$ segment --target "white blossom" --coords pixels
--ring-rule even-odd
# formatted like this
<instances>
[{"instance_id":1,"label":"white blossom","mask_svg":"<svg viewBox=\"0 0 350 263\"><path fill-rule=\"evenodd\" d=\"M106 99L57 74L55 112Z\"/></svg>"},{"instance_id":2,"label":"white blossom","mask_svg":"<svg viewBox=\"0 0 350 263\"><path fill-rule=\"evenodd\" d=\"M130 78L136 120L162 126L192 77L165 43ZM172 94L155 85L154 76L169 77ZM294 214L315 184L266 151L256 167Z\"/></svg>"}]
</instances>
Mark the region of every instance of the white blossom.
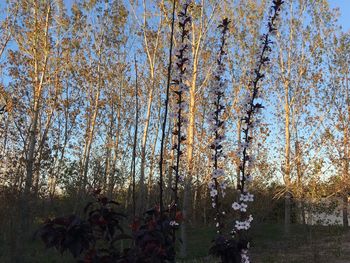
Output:
<instances>
[{"instance_id":1,"label":"white blossom","mask_svg":"<svg viewBox=\"0 0 350 263\"><path fill-rule=\"evenodd\" d=\"M239 203L235 202L232 204L232 208L235 210L239 210L241 206L240 205Z\"/></svg>"},{"instance_id":2,"label":"white blossom","mask_svg":"<svg viewBox=\"0 0 350 263\"><path fill-rule=\"evenodd\" d=\"M247 210L247 204L243 203L241 203L240 206L240 211L242 212L246 212Z\"/></svg>"},{"instance_id":3,"label":"white blossom","mask_svg":"<svg viewBox=\"0 0 350 263\"><path fill-rule=\"evenodd\" d=\"M250 263L250 260L248 254L247 256L248 251L244 249L241 251L241 263Z\"/></svg>"},{"instance_id":4,"label":"white blossom","mask_svg":"<svg viewBox=\"0 0 350 263\"><path fill-rule=\"evenodd\" d=\"M210 196L213 197L215 197L218 193L219 192L215 189L212 189L210 192Z\"/></svg>"},{"instance_id":5,"label":"white blossom","mask_svg":"<svg viewBox=\"0 0 350 263\"><path fill-rule=\"evenodd\" d=\"M245 202L253 202L254 200L254 195L249 193L245 193L247 194L241 194L240 197L240 201Z\"/></svg>"},{"instance_id":6,"label":"white blossom","mask_svg":"<svg viewBox=\"0 0 350 263\"><path fill-rule=\"evenodd\" d=\"M251 215L249 215L248 221L251 223L253 220L253 216Z\"/></svg>"},{"instance_id":7,"label":"white blossom","mask_svg":"<svg viewBox=\"0 0 350 263\"><path fill-rule=\"evenodd\" d=\"M220 184L220 188L223 190L225 190L227 186L227 183L225 182L221 182Z\"/></svg>"},{"instance_id":8,"label":"white blossom","mask_svg":"<svg viewBox=\"0 0 350 263\"><path fill-rule=\"evenodd\" d=\"M253 178L252 175L247 175L246 174L245 179L247 182L252 182Z\"/></svg>"},{"instance_id":9,"label":"white blossom","mask_svg":"<svg viewBox=\"0 0 350 263\"><path fill-rule=\"evenodd\" d=\"M248 230L250 227L250 221L248 220L244 221L240 221L236 220L235 224L235 228L238 230Z\"/></svg>"},{"instance_id":10,"label":"white blossom","mask_svg":"<svg viewBox=\"0 0 350 263\"><path fill-rule=\"evenodd\" d=\"M169 225L172 226L177 226L180 224L173 220L169 222Z\"/></svg>"},{"instance_id":11,"label":"white blossom","mask_svg":"<svg viewBox=\"0 0 350 263\"><path fill-rule=\"evenodd\" d=\"M214 169L212 173L212 178L215 179L221 176L224 176L225 174L223 169Z\"/></svg>"}]
</instances>

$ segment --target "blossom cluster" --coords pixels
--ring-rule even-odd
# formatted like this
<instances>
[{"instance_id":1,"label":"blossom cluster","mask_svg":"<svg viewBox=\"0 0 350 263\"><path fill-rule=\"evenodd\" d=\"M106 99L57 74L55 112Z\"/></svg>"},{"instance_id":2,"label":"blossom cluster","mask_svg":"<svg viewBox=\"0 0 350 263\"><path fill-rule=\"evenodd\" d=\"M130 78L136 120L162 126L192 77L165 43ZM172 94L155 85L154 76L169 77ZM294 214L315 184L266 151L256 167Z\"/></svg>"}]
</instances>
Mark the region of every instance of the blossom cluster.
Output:
<instances>
[{"instance_id":1,"label":"blossom cluster","mask_svg":"<svg viewBox=\"0 0 350 263\"><path fill-rule=\"evenodd\" d=\"M246 212L247 210L248 205L247 204L242 202L243 203L239 203L235 202L232 204L232 208L235 210L240 210L242 212Z\"/></svg>"},{"instance_id":2,"label":"blossom cluster","mask_svg":"<svg viewBox=\"0 0 350 263\"><path fill-rule=\"evenodd\" d=\"M254 195L247 192L246 194L241 194L240 199L240 201L247 202L253 202L254 200Z\"/></svg>"},{"instance_id":3,"label":"blossom cluster","mask_svg":"<svg viewBox=\"0 0 350 263\"><path fill-rule=\"evenodd\" d=\"M178 224L175 220L173 220L169 222L169 225L173 227L179 226L179 222Z\"/></svg>"},{"instance_id":4,"label":"blossom cluster","mask_svg":"<svg viewBox=\"0 0 350 263\"><path fill-rule=\"evenodd\" d=\"M249 263L250 261L249 256L246 254L248 254L248 250L244 249L241 251L241 263Z\"/></svg>"},{"instance_id":5,"label":"blossom cluster","mask_svg":"<svg viewBox=\"0 0 350 263\"><path fill-rule=\"evenodd\" d=\"M225 108L224 97L227 84L225 77L225 65L226 53L225 49L228 30L229 20L225 18L219 26L221 30L221 36L216 68L213 74L213 78L211 82L210 93L209 98L210 102L213 107L213 111L208 115L208 121L210 132L214 135L210 147L213 151L212 159L213 163L213 168L211 176L211 180L209 183L210 194L212 201L212 207L216 209L216 218L215 216L217 231L219 234L222 227L222 224L220 219L222 214L220 211L219 196L219 190L223 196L225 195L226 183L224 178L225 174L224 170L220 166L225 156L223 152L223 145L225 141L225 131L224 118L223 116Z\"/></svg>"},{"instance_id":6,"label":"blossom cluster","mask_svg":"<svg viewBox=\"0 0 350 263\"><path fill-rule=\"evenodd\" d=\"M235 228L238 230L248 230L250 227L250 225L253 220L253 216L251 215L249 215L249 216L246 220L242 221L236 220L235 223Z\"/></svg>"}]
</instances>

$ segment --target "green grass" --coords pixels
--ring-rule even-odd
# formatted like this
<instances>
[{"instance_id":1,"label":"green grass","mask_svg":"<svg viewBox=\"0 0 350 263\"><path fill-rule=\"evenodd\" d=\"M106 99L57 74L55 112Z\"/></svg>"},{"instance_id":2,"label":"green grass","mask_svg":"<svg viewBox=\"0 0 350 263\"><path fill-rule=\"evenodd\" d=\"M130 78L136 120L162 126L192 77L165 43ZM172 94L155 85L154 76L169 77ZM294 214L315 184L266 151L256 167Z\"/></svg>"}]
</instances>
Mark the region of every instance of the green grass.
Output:
<instances>
[{"instance_id":1,"label":"green grass","mask_svg":"<svg viewBox=\"0 0 350 263\"><path fill-rule=\"evenodd\" d=\"M312 263L345 262L341 260L347 257L346 253L343 248L347 246L347 234L341 227L333 226L316 226L292 225L288 236L285 235L283 225L273 224L265 224L254 227L252 233L254 238L251 251L253 255L253 262L260 263L270 262L273 263Z\"/></svg>"},{"instance_id":2,"label":"green grass","mask_svg":"<svg viewBox=\"0 0 350 263\"><path fill-rule=\"evenodd\" d=\"M75 262L72 256L67 253L60 254L57 250L53 249L45 249L44 245L39 241L33 241L25 245L24 251L20 253L19 262L22 263L63 263L61 262L68 263L73 263ZM2 246L0 253L0 263L10 263L15 262L15 259L10 256L10 246ZM19 252L17 250L17 257Z\"/></svg>"},{"instance_id":3,"label":"green grass","mask_svg":"<svg viewBox=\"0 0 350 263\"><path fill-rule=\"evenodd\" d=\"M251 233L253 237L251 251L254 263L313 263L330 262L334 263L347 257L348 255L344 248L346 243L346 234L341 227L333 226L314 226L292 225L288 237L284 233L284 226L281 224L260 224L252 228ZM211 245L211 241L215 235L215 229L212 227L203 227L189 228L189 241L188 256L185 262L219 262L208 258L208 249ZM350 257L348 257L349 260L344 262L350 262Z\"/></svg>"},{"instance_id":4,"label":"green grass","mask_svg":"<svg viewBox=\"0 0 350 263\"><path fill-rule=\"evenodd\" d=\"M193 259L197 258L206 257L208 256L208 249L211 245L212 240L215 235L215 228L209 227L205 227L201 226L203 227L194 228L190 228L188 232L188 259Z\"/></svg>"}]
</instances>

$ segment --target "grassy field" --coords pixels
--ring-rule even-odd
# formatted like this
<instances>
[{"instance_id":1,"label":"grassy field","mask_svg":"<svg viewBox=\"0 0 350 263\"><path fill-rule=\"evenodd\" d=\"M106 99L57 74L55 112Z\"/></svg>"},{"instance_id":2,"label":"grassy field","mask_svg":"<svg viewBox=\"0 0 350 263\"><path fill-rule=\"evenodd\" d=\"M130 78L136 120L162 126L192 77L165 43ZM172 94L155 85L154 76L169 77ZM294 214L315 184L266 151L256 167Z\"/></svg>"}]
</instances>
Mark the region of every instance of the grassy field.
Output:
<instances>
[{"instance_id":1,"label":"grassy field","mask_svg":"<svg viewBox=\"0 0 350 263\"><path fill-rule=\"evenodd\" d=\"M292 226L290 235L287 238L284 234L282 225L264 225L254 228L254 236L255 237L252 249L252 262L261 263L324 263L330 262L335 263L350 262L350 252L349 241L350 241L348 233L344 232L342 228L336 227L309 226L297 225Z\"/></svg>"},{"instance_id":2,"label":"grassy field","mask_svg":"<svg viewBox=\"0 0 350 263\"><path fill-rule=\"evenodd\" d=\"M275 224L264 224L253 227L252 231L253 240L251 251L252 263L341 263L350 262L350 234L337 227L330 227L293 225L288 239L284 234L283 229L283 225ZM213 228L204 226L189 229L189 254L187 259L178 259L177 262L192 263L197 263L204 262L213 263L218 261L208 257L208 248L210 247L212 238L215 234ZM53 249L45 250L44 246L38 241L33 241L24 253L24 262L37 263L68 263L75 261L69 254L61 254ZM6 244L1 244L0 257L0 262L3 263L11 262L8 257L8 253L10 249Z\"/></svg>"},{"instance_id":3,"label":"grassy field","mask_svg":"<svg viewBox=\"0 0 350 263\"><path fill-rule=\"evenodd\" d=\"M262 224L252 228L252 234L253 238L251 251L252 263L346 263L350 263L350 234L346 232L340 227L332 226L325 227L323 226L314 226L292 225L290 235L286 237L283 230L283 225L275 224ZM213 229L206 227L191 229L189 252L189 258L185 261L178 262L219 262L207 257L207 249L210 245L212 237L214 233Z\"/></svg>"}]
</instances>

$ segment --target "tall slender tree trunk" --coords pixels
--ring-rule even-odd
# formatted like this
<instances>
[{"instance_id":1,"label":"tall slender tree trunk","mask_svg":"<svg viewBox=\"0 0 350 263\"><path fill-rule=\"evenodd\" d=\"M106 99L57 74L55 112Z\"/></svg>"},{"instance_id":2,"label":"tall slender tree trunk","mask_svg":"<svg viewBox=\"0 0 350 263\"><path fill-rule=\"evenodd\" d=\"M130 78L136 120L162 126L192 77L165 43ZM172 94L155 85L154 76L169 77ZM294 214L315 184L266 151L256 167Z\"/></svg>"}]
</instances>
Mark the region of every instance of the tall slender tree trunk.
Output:
<instances>
[{"instance_id":1,"label":"tall slender tree trunk","mask_svg":"<svg viewBox=\"0 0 350 263\"><path fill-rule=\"evenodd\" d=\"M102 188L103 186L103 191L108 194L108 180L109 174L111 171L111 150L112 138L114 127L114 109L113 102L110 103L112 104L110 116L109 128L107 136L106 143L105 163L103 179Z\"/></svg>"},{"instance_id":2,"label":"tall slender tree trunk","mask_svg":"<svg viewBox=\"0 0 350 263\"><path fill-rule=\"evenodd\" d=\"M23 242L23 237L25 241L28 237L28 231L31 220L30 212L31 194L33 183L33 172L35 157L35 151L37 140L37 133L39 122L41 107L42 92L47 72L47 66L49 58L49 54L50 50L49 45L49 32L51 9L51 5L47 4L46 9L44 31L44 41L42 50L39 51L38 34L39 30L43 30L40 26L38 13L39 9L38 3L35 3L33 10L34 22L34 34L33 45L31 48L33 51L32 57L33 55L34 70L34 75L33 79L34 93L33 114L31 120L31 127L28 136L28 145L26 157L26 173L24 191L22 195L21 194L19 215L20 221L20 227L17 229L15 246L17 253L15 256L14 262L20 262L20 258L23 251L25 242ZM42 60L40 59L39 52L43 52ZM17 239L21 236L21 240Z\"/></svg>"},{"instance_id":3,"label":"tall slender tree trunk","mask_svg":"<svg viewBox=\"0 0 350 263\"><path fill-rule=\"evenodd\" d=\"M138 129L139 113L138 102L139 104L138 95L138 76L137 65L136 56L135 58L135 72L136 76L135 91L135 121L134 140L133 144L132 163L132 191L133 211L133 219L135 219L136 215L136 187L136 155L137 141Z\"/></svg>"},{"instance_id":4,"label":"tall slender tree trunk","mask_svg":"<svg viewBox=\"0 0 350 263\"><path fill-rule=\"evenodd\" d=\"M33 182L33 172L35 153L35 148L37 140L37 132L40 114L41 104L40 106L41 101L42 91L46 74L46 72L49 54L48 41L48 30L50 21L49 21L51 10L51 6L48 4L46 12L44 42L44 51L43 66L40 70L40 65L38 57L38 48L37 37L35 37L34 46L34 73L35 75L33 83L34 85L34 99L33 114L31 126L28 139L29 144L27 157L26 160L26 173L24 193L22 203L22 213L23 230L26 230L27 222L28 224L29 212L28 202L30 199L30 194ZM36 5L34 9L35 25L35 32L38 32L39 28L37 28L38 24L38 15L37 13L38 9Z\"/></svg>"},{"instance_id":5,"label":"tall slender tree trunk","mask_svg":"<svg viewBox=\"0 0 350 263\"><path fill-rule=\"evenodd\" d=\"M94 106L93 115L91 120L90 129L88 130L88 134L84 148L83 164L82 171L82 180L79 187L78 191L78 198L76 201L75 212L80 202L83 195L85 195L86 187L88 180L88 174L90 159L90 154L93 141L95 128L100 105L100 97L102 82L101 70L102 56L103 36L102 38L98 52L98 56L97 73L98 76L97 89L94 101Z\"/></svg>"},{"instance_id":6,"label":"tall slender tree trunk","mask_svg":"<svg viewBox=\"0 0 350 263\"><path fill-rule=\"evenodd\" d=\"M292 196L291 191L291 181L290 174L291 170L290 163L290 139L291 141L290 132L290 108L288 94L289 96L289 86L288 88L289 83L288 82L285 86L285 103L284 107L285 111L285 156L284 175L284 179L286 188L285 193L285 227L284 225L285 234L289 234L290 230L291 218L291 200Z\"/></svg>"},{"instance_id":7,"label":"tall slender tree trunk","mask_svg":"<svg viewBox=\"0 0 350 263\"><path fill-rule=\"evenodd\" d=\"M100 89L98 89L95 98L94 106L94 110L91 122L91 124L87 139L86 146L85 156L83 166L83 178L81 188L80 190L82 195L85 191L85 188L87 184L88 180L88 172L90 157L91 148L93 140L97 117L99 109L99 105Z\"/></svg>"},{"instance_id":8,"label":"tall slender tree trunk","mask_svg":"<svg viewBox=\"0 0 350 263\"><path fill-rule=\"evenodd\" d=\"M342 214L343 227L347 229L349 227L348 214L348 195L347 193L343 193L343 198L342 196L343 201Z\"/></svg>"},{"instance_id":9,"label":"tall slender tree trunk","mask_svg":"<svg viewBox=\"0 0 350 263\"><path fill-rule=\"evenodd\" d=\"M240 161L239 156L237 156L236 169L236 188L237 190L240 189L240 165ZM241 121L239 118L237 121L237 138L238 148L240 148L241 140L241 133L242 135L241 126Z\"/></svg>"},{"instance_id":10,"label":"tall slender tree trunk","mask_svg":"<svg viewBox=\"0 0 350 263\"><path fill-rule=\"evenodd\" d=\"M297 200L299 216L298 216L300 225L301 224L305 224L305 213L304 194L302 180L302 166L301 155L301 151L298 139L298 134L296 126L295 128L296 135L295 148L296 160L297 180Z\"/></svg>"},{"instance_id":11,"label":"tall slender tree trunk","mask_svg":"<svg viewBox=\"0 0 350 263\"><path fill-rule=\"evenodd\" d=\"M121 122L122 118L121 113L121 98L122 94L121 94L123 86L121 84L119 91L119 97L118 99L119 103L117 106L117 127L115 136L114 145L113 150L114 148L112 164L110 168L111 168L108 174L108 198L112 198L115 185L115 178L117 170L117 162L119 154L119 142L120 138Z\"/></svg>"},{"instance_id":12,"label":"tall slender tree trunk","mask_svg":"<svg viewBox=\"0 0 350 263\"><path fill-rule=\"evenodd\" d=\"M147 189L147 204L149 208L152 204L151 195L153 183L153 177L154 169L155 161L154 163L155 157L155 152L156 146L158 139L159 130L161 123L161 112L160 114L161 108L161 102L159 99L158 122L156 126L156 130L155 135L154 142L152 146L151 153L151 158L150 169L148 178Z\"/></svg>"},{"instance_id":13,"label":"tall slender tree trunk","mask_svg":"<svg viewBox=\"0 0 350 263\"><path fill-rule=\"evenodd\" d=\"M349 135L348 122L350 118L350 102L348 86L348 82L346 79L346 89L347 117L347 121L343 124L345 129L344 130L344 137L343 141L344 147L343 170L343 176L342 180L343 184L343 205L342 209L343 219L343 227L347 229L348 229L349 225L348 216L348 207L349 185Z\"/></svg>"},{"instance_id":14,"label":"tall slender tree trunk","mask_svg":"<svg viewBox=\"0 0 350 263\"><path fill-rule=\"evenodd\" d=\"M191 181L191 177L187 176L186 175L184 185L183 200L183 204L182 211L183 221L181 225L181 235L182 243L180 252L180 256L184 259L187 255L188 241L187 236L188 238L187 231L187 227L189 216L189 212L188 214L189 206L190 194L191 186L190 188Z\"/></svg>"},{"instance_id":15,"label":"tall slender tree trunk","mask_svg":"<svg viewBox=\"0 0 350 263\"><path fill-rule=\"evenodd\" d=\"M192 83L190 89L189 115L189 119L187 145L187 173L185 177L184 187L183 204L183 210L182 212L184 220L181 226L181 232L182 244L180 253L182 257L186 257L187 253L187 242L188 244L187 237L187 225L189 217L189 208L191 207L190 203L191 199L191 187L193 172L193 155L194 145L195 123L195 114L196 108L195 110L196 91L197 71L198 57L194 58L193 72ZM198 55L198 51L196 54Z\"/></svg>"},{"instance_id":16,"label":"tall slender tree trunk","mask_svg":"<svg viewBox=\"0 0 350 263\"><path fill-rule=\"evenodd\" d=\"M287 61L285 66L284 59L286 58L283 54L282 48L280 46L279 57L279 62L281 70L282 75L281 80L283 84L284 98L284 117L285 141L284 150L285 152L283 168L283 177L285 185L285 190L284 223L284 231L287 236L290 232L291 216L291 200L292 196L291 187L291 137L290 133L291 127L291 122L292 114L291 116L290 91L291 68L292 62L292 48L294 32L293 17L294 19L293 5L290 1L289 12L291 16L290 21L290 28L289 37L290 45L287 54ZM279 40L281 41L280 37L281 37L280 33L277 33Z\"/></svg>"},{"instance_id":17,"label":"tall slender tree trunk","mask_svg":"<svg viewBox=\"0 0 350 263\"><path fill-rule=\"evenodd\" d=\"M200 180L201 180L200 176L204 174L204 167L199 163L203 160L201 160L201 156L197 156L194 167L195 166L198 170L196 172L196 180L194 186L194 193L192 205L192 216L193 222L197 222L197 217L198 215L197 210L198 204L201 200L201 185ZM203 107L203 111L201 114L202 118L200 127L199 136L198 136L202 142L202 144L206 142L202 139L205 138L205 124L206 118L205 120L206 112L206 107ZM203 96L203 94L200 95Z\"/></svg>"},{"instance_id":18,"label":"tall slender tree trunk","mask_svg":"<svg viewBox=\"0 0 350 263\"><path fill-rule=\"evenodd\" d=\"M146 190L145 179L146 157L146 151L148 135L149 126L151 118L152 109L153 97L155 86L155 60L158 49L159 42L162 25L162 16L160 19L155 43L154 47L153 54L151 54L149 40L145 31L147 27L146 14L146 2L147 1L143 0L144 13L143 20L144 32L143 30L144 42L149 66L151 81L151 85L148 96L147 110L146 117L141 146L141 157L140 178L140 182L139 187L140 187L138 200L137 205L137 212L140 213L146 203L145 204Z\"/></svg>"},{"instance_id":19,"label":"tall slender tree trunk","mask_svg":"<svg viewBox=\"0 0 350 263\"><path fill-rule=\"evenodd\" d=\"M194 146L195 124L196 106L195 108L196 96L196 92L198 71L199 53L201 45L203 34L203 24L201 24L197 38L195 36L195 26L196 25L192 24L192 38L193 70L191 83L189 93L189 121L187 133L187 173L185 177L184 187L183 206L183 211L182 211L184 219L181 228L181 238L183 243L181 247L180 254L182 257L186 257L187 253L187 234L186 230L189 216L189 212L191 197L190 193L193 173L193 156ZM201 18L203 15L203 6L201 9Z\"/></svg>"},{"instance_id":20,"label":"tall slender tree trunk","mask_svg":"<svg viewBox=\"0 0 350 263\"><path fill-rule=\"evenodd\" d=\"M40 145L39 143L38 150L39 152L37 160L37 168L35 172L35 177L34 192L34 196L37 196L39 191L40 175L40 168L43 155L44 146L47 139L47 135L50 127L51 127L51 122L54 110L53 107L50 112L47 120L45 126L43 134L41 138Z\"/></svg>"},{"instance_id":21,"label":"tall slender tree trunk","mask_svg":"<svg viewBox=\"0 0 350 263\"><path fill-rule=\"evenodd\" d=\"M145 191L146 193L145 184L145 179L146 157L146 151L148 134L149 126L151 115L151 111L153 99L153 95L154 87L153 82L149 93L148 99L147 112L146 117L141 146L141 162L140 175L139 194L137 204L137 213L140 214L145 204L144 202L145 200Z\"/></svg>"}]
</instances>

